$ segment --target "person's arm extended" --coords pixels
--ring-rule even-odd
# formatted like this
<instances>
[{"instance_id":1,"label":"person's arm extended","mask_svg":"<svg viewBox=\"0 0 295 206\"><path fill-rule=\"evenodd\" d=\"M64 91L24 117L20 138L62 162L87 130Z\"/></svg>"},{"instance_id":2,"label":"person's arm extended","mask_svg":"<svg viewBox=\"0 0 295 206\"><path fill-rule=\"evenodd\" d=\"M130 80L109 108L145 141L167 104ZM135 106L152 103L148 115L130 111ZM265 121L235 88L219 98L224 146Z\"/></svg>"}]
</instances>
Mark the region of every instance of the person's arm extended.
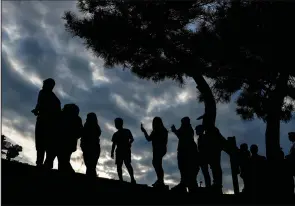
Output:
<instances>
[{"instance_id":1,"label":"person's arm extended","mask_svg":"<svg viewBox=\"0 0 295 206\"><path fill-rule=\"evenodd\" d=\"M141 130L144 134L144 135L147 140L147 141L151 141L152 139L153 138L149 135L148 134L142 124L141 125Z\"/></svg>"},{"instance_id":2,"label":"person's arm extended","mask_svg":"<svg viewBox=\"0 0 295 206\"><path fill-rule=\"evenodd\" d=\"M180 136L179 132L180 134L179 130L176 129L174 125L172 125L171 130L177 137L179 140L179 134Z\"/></svg>"}]
</instances>

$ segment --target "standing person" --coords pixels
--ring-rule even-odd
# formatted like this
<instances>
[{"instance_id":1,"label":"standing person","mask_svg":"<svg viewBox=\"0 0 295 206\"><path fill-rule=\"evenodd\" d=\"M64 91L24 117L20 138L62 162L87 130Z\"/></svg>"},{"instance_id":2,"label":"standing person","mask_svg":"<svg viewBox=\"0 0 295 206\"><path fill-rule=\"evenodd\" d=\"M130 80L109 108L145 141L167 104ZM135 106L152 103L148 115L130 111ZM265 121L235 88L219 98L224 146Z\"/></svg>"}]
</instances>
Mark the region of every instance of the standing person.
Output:
<instances>
[{"instance_id":1,"label":"standing person","mask_svg":"<svg viewBox=\"0 0 295 206\"><path fill-rule=\"evenodd\" d=\"M208 153L208 157L209 163L212 173L213 179L213 183L212 187L217 193L222 194L222 177L221 158L221 152L223 149L226 140L225 139L221 134L218 128L214 127L210 128L212 129L206 129L205 132L205 137L210 143L210 147Z\"/></svg>"},{"instance_id":2,"label":"standing person","mask_svg":"<svg viewBox=\"0 0 295 206\"><path fill-rule=\"evenodd\" d=\"M196 178L199 170L198 154L198 150L197 145L194 140L194 131L190 123L190 121L189 117L185 117L181 119L181 127L177 130L174 125L171 128L172 132L177 136L179 140L178 147L177 160L178 158L178 165L180 172L181 176L181 180L179 184L174 188L180 188L178 189L184 188L188 188L189 192L193 192L198 187Z\"/></svg>"},{"instance_id":3,"label":"standing person","mask_svg":"<svg viewBox=\"0 0 295 206\"><path fill-rule=\"evenodd\" d=\"M74 171L70 163L71 156L73 152L75 152L77 148L77 144L78 140L82 135L83 126L81 118L79 116L79 108L77 105L73 104L66 104L63 109L61 117L60 126L60 135L58 157L58 164L59 162L58 168L60 171L67 172L74 172Z\"/></svg>"},{"instance_id":4,"label":"standing person","mask_svg":"<svg viewBox=\"0 0 295 206\"><path fill-rule=\"evenodd\" d=\"M210 142L205 137L204 133L204 129L202 125L199 125L195 127L196 135L198 135L199 136L198 141L198 148L200 160L200 164L201 168L204 178L205 182L205 185L208 189L211 185L211 178L209 172L209 162L208 158L210 154L207 152L210 151Z\"/></svg>"},{"instance_id":5,"label":"standing person","mask_svg":"<svg viewBox=\"0 0 295 206\"><path fill-rule=\"evenodd\" d=\"M154 168L157 175L157 181L152 185L155 186L165 186L164 181L164 171L162 165L162 161L167 151L168 134L168 130L164 127L162 120L160 117L155 117L152 124L153 130L149 136L142 124L141 125L141 130L144 134L148 142L152 141L153 153L153 158L152 163Z\"/></svg>"},{"instance_id":6,"label":"standing person","mask_svg":"<svg viewBox=\"0 0 295 206\"><path fill-rule=\"evenodd\" d=\"M289 132L288 135L288 137L292 145L290 149L290 151L288 155L286 155L287 175L290 183L290 187L288 184L288 188L290 188L290 194L294 194L294 185L295 167L295 132Z\"/></svg>"},{"instance_id":7,"label":"standing person","mask_svg":"<svg viewBox=\"0 0 295 206\"><path fill-rule=\"evenodd\" d=\"M81 143L80 145L83 152L83 156L86 167L86 174L87 176L96 177L97 175L96 171L96 167L100 154L100 140L99 138L101 134L101 130L99 125L98 124L97 117L95 113L88 113L87 116L86 122L85 122L82 134Z\"/></svg>"},{"instance_id":8,"label":"standing person","mask_svg":"<svg viewBox=\"0 0 295 206\"><path fill-rule=\"evenodd\" d=\"M221 157L221 151L224 150L226 144L226 140L222 135L217 127L214 126L211 121L210 122L206 113L203 115L196 119L198 120L203 119L203 123L202 125L204 128L205 133L204 138L210 143L210 147L208 147L208 159L211 170L212 171L213 181L212 189L214 189L217 193L222 194L222 178Z\"/></svg>"},{"instance_id":9,"label":"standing person","mask_svg":"<svg viewBox=\"0 0 295 206\"><path fill-rule=\"evenodd\" d=\"M134 140L133 136L130 130L125 128L123 128L123 119L119 118L116 118L114 122L115 122L115 126L118 131L113 134L112 141L113 142L112 147L111 154L111 158L114 159L114 152L116 148L116 155L115 162L117 166L117 170L120 181L123 181L122 170L123 163L124 163L127 169L131 179L131 183L137 184L136 183L136 181L135 181L133 169L131 163L131 146Z\"/></svg>"},{"instance_id":10,"label":"standing person","mask_svg":"<svg viewBox=\"0 0 295 206\"><path fill-rule=\"evenodd\" d=\"M37 156L36 165L41 167L43 164L50 169L53 168L53 162L56 155L56 150L54 137L58 134L57 129L59 116L61 111L61 105L60 101L54 93L53 90L55 86L55 82L51 77L43 81L43 86L38 95L38 98L36 106L32 111L32 112L37 118L35 130L35 144L37 152ZM45 153L46 155L46 159L44 164Z\"/></svg>"},{"instance_id":11,"label":"standing person","mask_svg":"<svg viewBox=\"0 0 295 206\"><path fill-rule=\"evenodd\" d=\"M248 145L245 143L244 143L240 145L239 154L238 160L239 159L240 172L240 176L243 180L244 185L243 192L248 193L250 190L251 192L251 177L250 160L250 152L248 149Z\"/></svg>"},{"instance_id":12,"label":"standing person","mask_svg":"<svg viewBox=\"0 0 295 206\"><path fill-rule=\"evenodd\" d=\"M267 188L267 178L268 174L267 169L267 164L266 159L265 157L258 154L258 146L254 144L250 146L251 158L250 157L251 175L251 186L252 194L260 196L265 194L263 194Z\"/></svg>"}]
</instances>

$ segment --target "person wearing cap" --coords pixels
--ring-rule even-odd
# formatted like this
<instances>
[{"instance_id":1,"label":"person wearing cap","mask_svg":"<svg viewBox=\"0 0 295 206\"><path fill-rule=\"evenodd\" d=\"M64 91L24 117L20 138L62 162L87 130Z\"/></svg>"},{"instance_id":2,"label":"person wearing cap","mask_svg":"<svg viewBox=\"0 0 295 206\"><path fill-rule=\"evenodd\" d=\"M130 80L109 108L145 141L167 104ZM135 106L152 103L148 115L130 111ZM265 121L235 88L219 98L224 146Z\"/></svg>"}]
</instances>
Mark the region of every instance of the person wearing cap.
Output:
<instances>
[{"instance_id":1,"label":"person wearing cap","mask_svg":"<svg viewBox=\"0 0 295 206\"><path fill-rule=\"evenodd\" d=\"M61 105L60 101L53 91L55 86L55 82L51 77L43 81L43 86L38 95L37 103L35 108L31 111L37 118L35 130L35 144L37 155L36 165L40 166L44 165L51 169L53 166L53 162L55 155L54 143L54 139L57 134L57 129L59 116L61 111ZM43 161L46 153L46 158L45 162Z\"/></svg>"}]
</instances>

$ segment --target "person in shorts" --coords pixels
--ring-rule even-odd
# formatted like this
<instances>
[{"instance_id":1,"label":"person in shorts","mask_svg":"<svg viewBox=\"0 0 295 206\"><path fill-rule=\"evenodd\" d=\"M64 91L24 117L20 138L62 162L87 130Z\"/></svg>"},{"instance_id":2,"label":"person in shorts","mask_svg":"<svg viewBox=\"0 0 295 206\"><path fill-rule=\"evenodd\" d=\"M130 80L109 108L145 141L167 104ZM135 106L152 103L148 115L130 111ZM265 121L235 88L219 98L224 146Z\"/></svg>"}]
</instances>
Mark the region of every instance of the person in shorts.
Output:
<instances>
[{"instance_id":1,"label":"person in shorts","mask_svg":"<svg viewBox=\"0 0 295 206\"><path fill-rule=\"evenodd\" d=\"M133 169L131 163L131 147L132 143L134 140L133 136L130 130L125 128L123 128L123 119L119 118L115 118L115 126L118 131L113 134L112 141L113 142L112 146L111 155L112 159L114 159L114 151L116 151L115 162L117 166L117 170L120 182L121 181L123 181L122 170L123 163L124 163L127 169L131 179L131 183L136 183L134 176Z\"/></svg>"}]
</instances>

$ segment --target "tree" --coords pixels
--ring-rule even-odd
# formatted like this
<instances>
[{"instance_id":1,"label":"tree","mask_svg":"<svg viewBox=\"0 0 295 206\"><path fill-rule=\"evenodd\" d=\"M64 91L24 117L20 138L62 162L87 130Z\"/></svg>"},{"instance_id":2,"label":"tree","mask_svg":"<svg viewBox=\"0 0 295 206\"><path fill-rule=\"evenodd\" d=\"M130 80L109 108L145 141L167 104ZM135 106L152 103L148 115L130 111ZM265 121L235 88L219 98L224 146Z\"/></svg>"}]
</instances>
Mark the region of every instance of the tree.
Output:
<instances>
[{"instance_id":1,"label":"tree","mask_svg":"<svg viewBox=\"0 0 295 206\"><path fill-rule=\"evenodd\" d=\"M74 36L77 36L83 39L87 48L92 50L94 54L104 59L107 67L112 67L115 65L120 65L131 70L135 74L141 78L150 79L156 82L169 78L175 80L181 84L185 83L183 77L189 77L193 78L204 102L206 118L203 119L203 124L209 126L214 126L216 117L216 102L212 92L204 77L206 73L211 72L209 67L202 55L204 49L212 49L201 40L204 38L188 28L189 24L205 24L207 16L211 11L210 6L215 1L185 1L181 2L169 1L153 1L149 0L144 2L118 0L114 1L103 1L79 0L77 5L83 17L79 17L74 13L67 11L64 16L66 29Z\"/></svg>"},{"instance_id":2,"label":"tree","mask_svg":"<svg viewBox=\"0 0 295 206\"><path fill-rule=\"evenodd\" d=\"M207 24L205 29L199 32L207 35L207 41L213 41L215 50L206 58L217 72L209 74L215 81L213 91L222 98L229 100L231 95L238 91L240 92L237 102L238 107L237 112L243 119L252 120L256 116L266 122L266 153L268 159L276 159L280 153L280 121L288 122L292 117L294 110L294 103L286 101L286 97L295 100L295 69L290 69L294 65L292 57L289 51L293 49L295 45L293 29L289 27L293 24L294 14L293 10L295 5L281 2L251 1L227 1L217 6L211 24Z\"/></svg>"},{"instance_id":3,"label":"tree","mask_svg":"<svg viewBox=\"0 0 295 206\"><path fill-rule=\"evenodd\" d=\"M10 160L17 157L22 150L22 147L16 144L14 145L10 143L7 139L5 135L1 135L1 154L6 154L6 159L9 160ZM5 153L4 149L8 151Z\"/></svg>"}]
</instances>

